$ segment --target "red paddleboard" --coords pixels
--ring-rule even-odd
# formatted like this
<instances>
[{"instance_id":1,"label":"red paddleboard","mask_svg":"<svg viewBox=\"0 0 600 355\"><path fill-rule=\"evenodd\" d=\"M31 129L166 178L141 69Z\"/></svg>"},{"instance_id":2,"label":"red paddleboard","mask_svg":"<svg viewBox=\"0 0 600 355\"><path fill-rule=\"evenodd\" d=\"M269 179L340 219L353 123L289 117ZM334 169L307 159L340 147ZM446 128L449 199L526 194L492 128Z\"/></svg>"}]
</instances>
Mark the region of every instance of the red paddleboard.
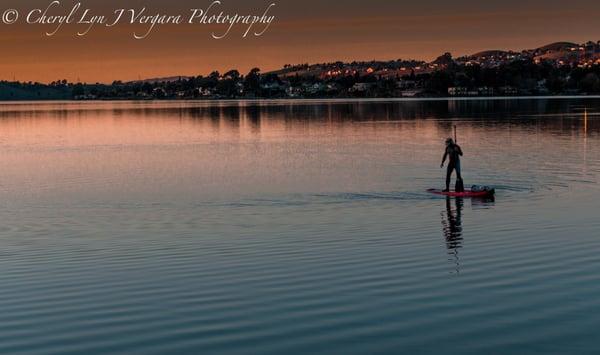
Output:
<instances>
[{"instance_id":1,"label":"red paddleboard","mask_svg":"<svg viewBox=\"0 0 600 355\"><path fill-rule=\"evenodd\" d=\"M494 190L476 191L466 190L463 192L456 192L452 191L448 192L444 192L438 189L429 189L428 192L433 194L452 197L476 198L481 198L490 197L494 196L495 192Z\"/></svg>"}]
</instances>

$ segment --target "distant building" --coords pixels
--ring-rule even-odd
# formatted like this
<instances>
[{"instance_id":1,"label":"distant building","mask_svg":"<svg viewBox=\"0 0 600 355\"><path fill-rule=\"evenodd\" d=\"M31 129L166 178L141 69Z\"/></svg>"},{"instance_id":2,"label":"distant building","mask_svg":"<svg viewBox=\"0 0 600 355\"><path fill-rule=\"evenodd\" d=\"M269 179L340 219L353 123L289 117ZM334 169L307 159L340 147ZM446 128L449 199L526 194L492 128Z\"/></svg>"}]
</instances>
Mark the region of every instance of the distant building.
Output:
<instances>
[{"instance_id":1,"label":"distant building","mask_svg":"<svg viewBox=\"0 0 600 355\"><path fill-rule=\"evenodd\" d=\"M95 95L89 94L85 94L83 95L76 95L74 98L74 100L93 100L97 99L97 96Z\"/></svg>"},{"instance_id":2,"label":"distant building","mask_svg":"<svg viewBox=\"0 0 600 355\"><path fill-rule=\"evenodd\" d=\"M299 87L295 87L291 86L287 88L286 92L288 96L289 97L293 98L300 97L302 93L302 91Z\"/></svg>"},{"instance_id":3,"label":"distant building","mask_svg":"<svg viewBox=\"0 0 600 355\"><path fill-rule=\"evenodd\" d=\"M514 87L510 86L504 86L499 88L499 93L506 96L513 96L518 94L518 89Z\"/></svg>"},{"instance_id":4,"label":"distant building","mask_svg":"<svg viewBox=\"0 0 600 355\"><path fill-rule=\"evenodd\" d=\"M478 91L479 96L493 96L495 93L493 88L489 87L480 87L479 86Z\"/></svg>"},{"instance_id":5,"label":"distant building","mask_svg":"<svg viewBox=\"0 0 600 355\"><path fill-rule=\"evenodd\" d=\"M408 90L402 91L402 97L420 97L423 92L423 90L419 89L411 89L413 90Z\"/></svg>"},{"instance_id":6,"label":"distant building","mask_svg":"<svg viewBox=\"0 0 600 355\"><path fill-rule=\"evenodd\" d=\"M158 87L153 89L153 96L159 98L166 97L167 95L167 93L165 89L161 87Z\"/></svg>"},{"instance_id":7,"label":"distant building","mask_svg":"<svg viewBox=\"0 0 600 355\"><path fill-rule=\"evenodd\" d=\"M285 89L284 86L277 82L270 82L261 85L261 88L265 90L280 90Z\"/></svg>"},{"instance_id":8,"label":"distant building","mask_svg":"<svg viewBox=\"0 0 600 355\"><path fill-rule=\"evenodd\" d=\"M335 93L339 91L339 86L334 83L328 83L325 87L326 92L330 94Z\"/></svg>"},{"instance_id":9,"label":"distant building","mask_svg":"<svg viewBox=\"0 0 600 355\"><path fill-rule=\"evenodd\" d=\"M196 89L196 90L199 96L204 97L209 97L213 96L214 91L210 88L204 88L200 87Z\"/></svg>"},{"instance_id":10,"label":"distant building","mask_svg":"<svg viewBox=\"0 0 600 355\"><path fill-rule=\"evenodd\" d=\"M467 96L468 94L468 89L465 87L449 87L448 90L448 95L451 96Z\"/></svg>"},{"instance_id":11,"label":"distant building","mask_svg":"<svg viewBox=\"0 0 600 355\"><path fill-rule=\"evenodd\" d=\"M402 79L396 82L396 84L398 89L404 90L409 89L414 89L416 86L416 81L412 80L404 80Z\"/></svg>"},{"instance_id":12,"label":"distant building","mask_svg":"<svg viewBox=\"0 0 600 355\"><path fill-rule=\"evenodd\" d=\"M308 86L306 91L310 94L315 94L326 91L326 86L322 83L316 83Z\"/></svg>"},{"instance_id":13,"label":"distant building","mask_svg":"<svg viewBox=\"0 0 600 355\"><path fill-rule=\"evenodd\" d=\"M350 92L357 92L362 93L366 92L372 88L374 84L372 83L356 83L351 89L350 87Z\"/></svg>"}]
</instances>

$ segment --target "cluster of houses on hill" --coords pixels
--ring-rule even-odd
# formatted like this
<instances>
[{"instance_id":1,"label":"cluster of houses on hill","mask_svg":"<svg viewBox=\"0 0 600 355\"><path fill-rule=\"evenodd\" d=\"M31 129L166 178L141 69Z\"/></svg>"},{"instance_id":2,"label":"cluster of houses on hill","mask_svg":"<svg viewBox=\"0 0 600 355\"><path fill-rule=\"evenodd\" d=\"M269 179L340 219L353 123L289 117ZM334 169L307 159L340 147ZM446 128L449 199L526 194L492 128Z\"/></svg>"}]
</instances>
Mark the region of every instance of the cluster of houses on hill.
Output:
<instances>
[{"instance_id":1,"label":"cluster of houses on hill","mask_svg":"<svg viewBox=\"0 0 600 355\"><path fill-rule=\"evenodd\" d=\"M532 60L538 64L545 62L557 66L569 65L573 66L584 67L600 64L600 41L596 42L591 41L584 44L579 44L567 42L557 42L538 48L519 52L511 51L493 50L481 52L471 55L458 58L454 61L460 65L479 65L483 67L497 67L512 61L519 60Z\"/></svg>"},{"instance_id":2,"label":"cluster of houses on hill","mask_svg":"<svg viewBox=\"0 0 600 355\"><path fill-rule=\"evenodd\" d=\"M322 79L327 79L352 75L373 75L383 78L401 77L413 74L425 74L446 68L451 65L480 66L486 68L494 68L518 60L531 60L538 64L544 62L549 63L557 67L565 65L584 67L600 64L600 42L590 42L579 44L567 42L557 42L536 49L524 50L520 52L497 50L484 51L471 55L454 58L447 53L430 62L410 60L356 62L349 63L339 62L317 64L287 65L282 69L272 72L283 78L294 76L312 76Z\"/></svg>"}]
</instances>

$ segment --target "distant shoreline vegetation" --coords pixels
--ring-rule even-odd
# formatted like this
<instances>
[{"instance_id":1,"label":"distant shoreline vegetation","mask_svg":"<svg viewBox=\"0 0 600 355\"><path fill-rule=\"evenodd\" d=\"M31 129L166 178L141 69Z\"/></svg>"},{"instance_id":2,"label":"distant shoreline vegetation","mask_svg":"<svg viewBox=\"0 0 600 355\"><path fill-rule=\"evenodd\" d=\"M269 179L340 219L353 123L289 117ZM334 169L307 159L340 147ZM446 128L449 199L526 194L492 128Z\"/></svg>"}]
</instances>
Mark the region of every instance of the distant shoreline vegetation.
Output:
<instances>
[{"instance_id":1,"label":"distant shoreline vegetation","mask_svg":"<svg viewBox=\"0 0 600 355\"><path fill-rule=\"evenodd\" d=\"M0 100L92 100L229 99L287 99L382 98L419 97L429 98L458 97L530 96L583 95L600 94L600 42L591 42L581 45L565 42L559 42L536 49L519 52L488 51L454 59L449 52L428 63L422 61L406 60L359 62L338 62L318 64L286 65L280 70L263 73L256 67L244 76L235 69L222 74L216 71L207 76L162 78L126 82L116 81L111 84L70 83L66 80L58 80L48 84L12 81L0 81Z\"/></svg>"}]
</instances>

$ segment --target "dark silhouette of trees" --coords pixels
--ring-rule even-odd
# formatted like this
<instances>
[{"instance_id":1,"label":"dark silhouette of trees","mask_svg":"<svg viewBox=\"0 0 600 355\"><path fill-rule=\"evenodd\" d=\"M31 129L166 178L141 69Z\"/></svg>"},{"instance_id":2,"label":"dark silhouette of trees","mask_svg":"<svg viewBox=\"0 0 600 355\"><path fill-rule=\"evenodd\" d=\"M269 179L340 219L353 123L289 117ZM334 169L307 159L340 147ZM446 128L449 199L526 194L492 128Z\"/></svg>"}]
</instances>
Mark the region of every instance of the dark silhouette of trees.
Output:
<instances>
[{"instance_id":1,"label":"dark silhouette of trees","mask_svg":"<svg viewBox=\"0 0 600 355\"><path fill-rule=\"evenodd\" d=\"M593 73L587 73L579 83L579 89L584 92L589 93L596 93L600 92L600 79L597 74L592 72Z\"/></svg>"},{"instance_id":2,"label":"dark silhouette of trees","mask_svg":"<svg viewBox=\"0 0 600 355\"><path fill-rule=\"evenodd\" d=\"M246 76L244 82L244 91L247 93L252 93L259 97L260 93L260 77L261 77L259 68L253 68Z\"/></svg>"}]
</instances>

